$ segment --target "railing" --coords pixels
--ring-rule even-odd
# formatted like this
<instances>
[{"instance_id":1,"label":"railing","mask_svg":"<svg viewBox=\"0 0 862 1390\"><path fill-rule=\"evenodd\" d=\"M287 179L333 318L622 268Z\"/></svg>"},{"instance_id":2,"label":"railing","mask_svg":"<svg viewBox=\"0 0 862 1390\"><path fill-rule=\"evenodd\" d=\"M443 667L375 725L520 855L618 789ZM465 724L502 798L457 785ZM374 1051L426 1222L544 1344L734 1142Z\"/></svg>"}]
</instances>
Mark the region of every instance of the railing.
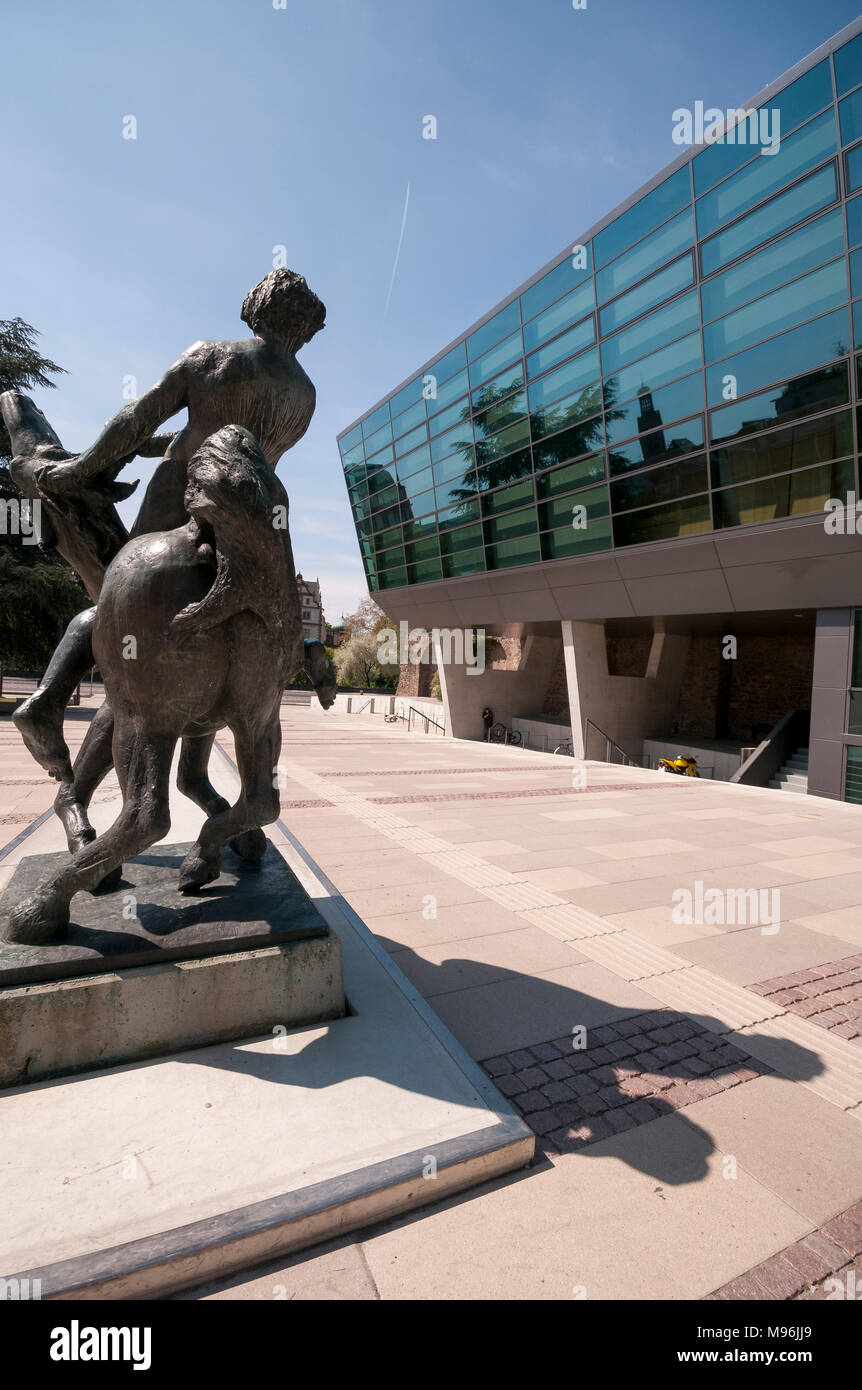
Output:
<instances>
[{"instance_id":1,"label":"railing","mask_svg":"<svg viewBox=\"0 0 862 1390\"><path fill-rule=\"evenodd\" d=\"M373 705L374 697L369 697L359 708L355 709L351 705L350 714L360 714L365 711L368 707Z\"/></svg>"},{"instance_id":2,"label":"railing","mask_svg":"<svg viewBox=\"0 0 862 1390\"><path fill-rule=\"evenodd\" d=\"M423 731L426 736L429 732L429 725L434 727L442 734L446 734L445 726L437 721L431 716L422 711L411 706L407 717L408 731L412 731L414 716L422 720L424 725Z\"/></svg>"},{"instance_id":3,"label":"railing","mask_svg":"<svg viewBox=\"0 0 862 1390\"><path fill-rule=\"evenodd\" d=\"M729 779L731 783L760 786L767 786L770 780L799 747L803 747L808 742L810 726L810 710L792 710L782 719Z\"/></svg>"},{"instance_id":4,"label":"railing","mask_svg":"<svg viewBox=\"0 0 862 1390\"><path fill-rule=\"evenodd\" d=\"M639 766L638 761L629 755L603 730L587 717L584 726L584 757L588 758L588 750L589 728L594 729L605 741L605 756L603 760L609 764L618 761L622 764L635 767ZM618 760L613 756L614 752L619 755Z\"/></svg>"}]
</instances>

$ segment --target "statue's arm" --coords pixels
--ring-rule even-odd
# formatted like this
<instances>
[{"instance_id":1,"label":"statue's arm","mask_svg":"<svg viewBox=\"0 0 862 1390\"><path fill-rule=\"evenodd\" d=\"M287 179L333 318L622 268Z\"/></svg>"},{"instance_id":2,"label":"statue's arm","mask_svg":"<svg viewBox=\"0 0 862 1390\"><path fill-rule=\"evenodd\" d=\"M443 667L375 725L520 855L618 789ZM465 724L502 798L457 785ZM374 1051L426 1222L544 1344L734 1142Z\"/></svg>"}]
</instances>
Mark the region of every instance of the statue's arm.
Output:
<instances>
[{"instance_id":1,"label":"statue's arm","mask_svg":"<svg viewBox=\"0 0 862 1390\"><path fill-rule=\"evenodd\" d=\"M98 474L116 473L122 465L144 447L162 423L187 405L187 384L184 355L171 366L162 379L140 397L123 408L108 424L93 445L69 463L48 465L39 470L38 484L50 493L77 490Z\"/></svg>"}]
</instances>

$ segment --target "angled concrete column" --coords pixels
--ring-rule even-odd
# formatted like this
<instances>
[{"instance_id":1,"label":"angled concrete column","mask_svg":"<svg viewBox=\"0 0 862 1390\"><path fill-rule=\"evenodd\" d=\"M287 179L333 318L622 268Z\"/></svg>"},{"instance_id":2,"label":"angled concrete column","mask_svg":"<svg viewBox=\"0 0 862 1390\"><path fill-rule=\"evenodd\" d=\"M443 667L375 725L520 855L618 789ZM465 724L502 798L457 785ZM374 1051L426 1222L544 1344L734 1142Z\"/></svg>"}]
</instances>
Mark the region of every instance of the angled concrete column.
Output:
<instances>
[{"instance_id":1,"label":"angled concrete column","mask_svg":"<svg viewBox=\"0 0 862 1390\"><path fill-rule=\"evenodd\" d=\"M510 725L515 717L541 718L543 706L559 652L559 639L523 633L520 637L519 656L515 664L510 656L505 662L491 653L482 671L466 662L448 659L438 637L434 637L434 657L440 676L441 693L445 707L447 732L455 737L480 739L485 737L481 711L487 706L493 710L495 720ZM489 641L495 634L487 631ZM498 632L497 636L511 635Z\"/></svg>"},{"instance_id":2,"label":"angled concrete column","mask_svg":"<svg viewBox=\"0 0 862 1390\"><path fill-rule=\"evenodd\" d=\"M643 677L609 675L604 626L600 623L563 620L562 627L574 753L576 757L603 757L604 751L597 737L585 747L585 720L590 719L632 757L640 758L644 739L664 734L677 709L690 638L685 635L669 634L660 630L653 633L646 672Z\"/></svg>"}]
</instances>

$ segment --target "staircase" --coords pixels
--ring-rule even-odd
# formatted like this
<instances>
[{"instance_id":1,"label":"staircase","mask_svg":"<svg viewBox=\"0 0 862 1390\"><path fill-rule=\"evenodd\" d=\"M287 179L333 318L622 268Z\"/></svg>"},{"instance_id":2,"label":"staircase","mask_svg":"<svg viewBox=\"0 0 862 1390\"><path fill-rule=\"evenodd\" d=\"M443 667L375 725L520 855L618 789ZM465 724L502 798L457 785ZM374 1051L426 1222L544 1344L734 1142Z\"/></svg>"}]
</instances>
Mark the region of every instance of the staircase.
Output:
<instances>
[{"instance_id":1,"label":"staircase","mask_svg":"<svg viewBox=\"0 0 862 1390\"><path fill-rule=\"evenodd\" d=\"M801 794L807 794L808 780L808 763L809 751L807 747L797 750L793 755L778 771L769 784L771 788Z\"/></svg>"}]
</instances>

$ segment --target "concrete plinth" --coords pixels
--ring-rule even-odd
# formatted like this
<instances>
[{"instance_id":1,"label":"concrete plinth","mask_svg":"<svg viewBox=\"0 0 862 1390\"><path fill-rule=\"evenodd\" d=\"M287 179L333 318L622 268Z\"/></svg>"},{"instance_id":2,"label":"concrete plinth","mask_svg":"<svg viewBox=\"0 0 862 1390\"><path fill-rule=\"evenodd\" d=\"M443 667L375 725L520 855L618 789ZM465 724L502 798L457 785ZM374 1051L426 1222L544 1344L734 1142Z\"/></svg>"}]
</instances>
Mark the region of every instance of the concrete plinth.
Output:
<instances>
[{"instance_id":1,"label":"concrete plinth","mask_svg":"<svg viewBox=\"0 0 862 1390\"><path fill-rule=\"evenodd\" d=\"M218 882L189 897L177 893L177 871L188 845L159 846L125 866L123 884L111 894L76 896L69 934L53 947L0 944L0 1086L9 1086L255 1034L339 1018L345 1012L340 943L272 844L260 865L248 865L234 856ZM40 855L22 860L0 901L0 913L26 894L58 855Z\"/></svg>"}]
</instances>

